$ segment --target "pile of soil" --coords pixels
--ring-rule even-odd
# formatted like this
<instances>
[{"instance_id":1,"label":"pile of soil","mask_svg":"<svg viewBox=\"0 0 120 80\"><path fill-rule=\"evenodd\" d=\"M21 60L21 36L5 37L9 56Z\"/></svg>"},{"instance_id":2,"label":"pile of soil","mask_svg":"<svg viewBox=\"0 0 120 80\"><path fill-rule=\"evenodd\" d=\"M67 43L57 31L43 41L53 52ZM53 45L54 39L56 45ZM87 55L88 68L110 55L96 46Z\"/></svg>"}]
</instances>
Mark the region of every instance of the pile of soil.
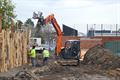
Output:
<instances>
[{"instance_id":1,"label":"pile of soil","mask_svg":"<svg viewBox=\"0 0 120 80\"><path fill-rule=\"evenodd\" d=\"M52 63L49 63L46 67L45 65L42 69L46 68L45 69L44 71L40 71L41 69L36 71L35 74L35 75L40 77L38 78L41 80L116 80L115 77L118 78L119 78L118 75L114 77L115 76L109 76L109 74L102 70L95 68L93 67L95 66L89 65L85 65L81 64L78 66L61 66L57 64L50 62Z\"/></svg>"},{"instance_id":2,"label":"pile of soil","mask_svg":"<svg viewBox=\"0 0 120 80\"><path fill-rule=\"evenodd\" d=\"M36 70L35 74L40 76L41 75L48 74L52 74L50 73L54 74L64 71L68 70L67 69L59 64L54 62L55 61L50 61L48 64L42 67L37 70Z\"/></svg>"},{"instance_id":3,"label":"pile of soil","mask_svg":"<svg viewBox=\"0 0 120 80\"><path fill-rule=\"evenodd\" d=\"M84 57L83 63L85 64L94 65L100 68L105 69L112 69L119 68L120 66L120 57L113 55L113 54L110 50L106 49L105 49L99 45L97 45L89 49L86 53Z\"/></svg>"},{"instance_id":4,"label":"pile of soil","mask_svg":"<svg viewBox=\"0 0 120 80\"><path fill-rule=\"evenodd\" d=\"M25 71L20 71L14 76L9 76L11 77L6 76L0 77L0 80L39 80L39 78L33 73L32 73L28 70L29 71L23 70Z\"/></svg>"}]
</instances>

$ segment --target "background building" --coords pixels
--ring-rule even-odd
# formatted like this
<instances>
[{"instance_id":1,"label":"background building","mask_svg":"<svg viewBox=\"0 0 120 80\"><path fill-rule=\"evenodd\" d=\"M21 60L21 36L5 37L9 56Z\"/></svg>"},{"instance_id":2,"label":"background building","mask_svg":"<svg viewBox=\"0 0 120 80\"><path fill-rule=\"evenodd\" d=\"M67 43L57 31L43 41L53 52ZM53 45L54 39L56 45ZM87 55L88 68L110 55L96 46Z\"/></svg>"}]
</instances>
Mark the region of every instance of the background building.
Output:
<instances>
[{"instance_id":1,"label":"background building","mask_svg":"<svg viewBox=\"0 0 120 80\"><path fill-rule=\"evenodd\" d=\"M78 31L77 30L63 24L63 30L64 36L78 36Z\"/></svg>"}]
</instances>

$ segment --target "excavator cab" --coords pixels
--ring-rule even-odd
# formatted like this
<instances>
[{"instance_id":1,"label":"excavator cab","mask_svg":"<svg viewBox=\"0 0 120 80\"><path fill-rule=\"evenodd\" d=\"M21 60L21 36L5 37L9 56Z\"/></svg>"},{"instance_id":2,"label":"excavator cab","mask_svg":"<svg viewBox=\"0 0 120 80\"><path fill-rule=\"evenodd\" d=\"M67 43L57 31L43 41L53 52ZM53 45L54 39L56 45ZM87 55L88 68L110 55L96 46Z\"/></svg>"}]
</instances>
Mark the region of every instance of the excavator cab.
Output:
<instances>
[{"instance_id":1,"label":"excavator cab","mask_svg":"<svg viewBox=\"0 0 120 80\"><path fill-rule=\"evenodd\" d=\"M80 41L78 40L69 40L65 42L65 46L64 47L61 51L60 55L61 59L59 62L63 65L78 65L79 64L80 56Z\"/></svg>"},{"instance_id":2,"label":"excavator cab","mask_svg":"<svg viewBox=\"0 0 120 80\"><path fill-rule=\"evenodd\" d=\"M78 40L69 40L65 42L65 46L61 51L61 55L63 59L74 59L72 58L78 59L80 55L79 56L80 48L80 41Z\"/></svg>"}]
</instances>

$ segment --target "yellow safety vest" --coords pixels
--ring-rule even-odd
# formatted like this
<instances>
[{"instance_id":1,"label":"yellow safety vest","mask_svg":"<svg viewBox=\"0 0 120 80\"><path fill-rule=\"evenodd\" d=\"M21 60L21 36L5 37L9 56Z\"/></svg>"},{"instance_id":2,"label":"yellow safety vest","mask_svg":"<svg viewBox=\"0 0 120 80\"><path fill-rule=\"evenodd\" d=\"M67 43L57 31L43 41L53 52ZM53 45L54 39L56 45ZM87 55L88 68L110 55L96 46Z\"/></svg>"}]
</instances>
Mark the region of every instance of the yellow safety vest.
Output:
<instances>
[{"instance_id":1,"label":"yellow safety vest","mask_svg":"<svg viewBox=\"0 0 120 80\"><path fill-rule=\"evenodd\" d=\"M30 57L35 58L36 57L36 53L35 49L32 49L30 55Z\"/></svg>"},{"instance_id":2,"label":"yellow safety vest","mask_svg":"<svg viewBox=\"0 0 120 80\"><path fill-rule=\"evenodd\" d=\"M49 56L49 51L48 50L44 50L43 53L43 57L49 57L50 55Z\"/></svg>"}]
</instances>

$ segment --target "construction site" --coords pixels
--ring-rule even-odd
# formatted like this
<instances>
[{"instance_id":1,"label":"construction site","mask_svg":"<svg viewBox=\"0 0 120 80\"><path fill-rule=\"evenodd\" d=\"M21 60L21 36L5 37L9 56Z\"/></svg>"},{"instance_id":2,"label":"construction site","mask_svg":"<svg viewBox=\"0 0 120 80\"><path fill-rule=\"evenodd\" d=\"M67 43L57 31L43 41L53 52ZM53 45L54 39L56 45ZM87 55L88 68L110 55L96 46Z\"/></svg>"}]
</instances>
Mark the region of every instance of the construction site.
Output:
<instances>
[{"instance_id":1,"label":"construction site","mask_svg":"<svg viewBox=\"0 0 120 80\"><path fill-rule=\"evenodd\" d=\"M0 80L120 80L120 24L116 23L117 24L106 24L102 23L98 24L97 23L93 24L88 24L78 26L86 28L86 32L80 32L79 30L83 28L77 28L70 26L65 25L66 23L62 23L62 28L59 24L58 18L60 20L54 12L51 14L47 13L46 12L47 16L44 16L44 12L32 12L32 18L29 18L24 22L15 18L21 16L14 13L14 8L19 4L15 5L14 5L11 0L0 0ZM17 1L15 0L12 1L17 3ZM106 1L105 4L109 3L111 3ZM119 23L120 19L117 18ZM115 5L116 2L113 1ZM120 8L120 5L119 7L116 9ZM118 3L120 4L119 0ZM34 0L33 3L35 3ZM35 19L36 23L34 21Z\"/></svg>"}]
</instances>

